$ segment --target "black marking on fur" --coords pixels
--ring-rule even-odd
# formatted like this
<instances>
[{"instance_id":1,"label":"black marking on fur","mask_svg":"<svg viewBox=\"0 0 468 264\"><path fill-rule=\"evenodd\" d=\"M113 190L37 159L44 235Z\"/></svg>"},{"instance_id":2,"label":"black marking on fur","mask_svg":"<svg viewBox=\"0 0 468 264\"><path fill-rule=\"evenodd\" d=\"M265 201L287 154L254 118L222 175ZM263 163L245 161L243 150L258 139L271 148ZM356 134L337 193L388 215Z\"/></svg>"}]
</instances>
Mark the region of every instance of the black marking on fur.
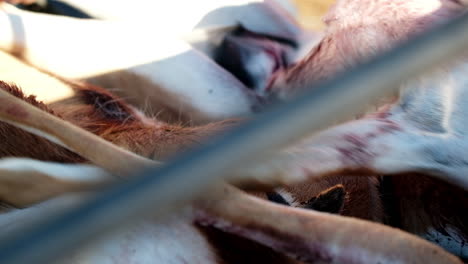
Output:
<instances>
[{"instance_id":1,"label":"black marking on fur","mask_svg":"<svg viewBox=\"0 0 468 264\"><path fill-rule=\"evenodd\" d=\"M93 105L107 118L115 120L123 121L134 120L133 111L127 106L120 101L121 99L112 96L108 94L103 93L92 90L82 90L83 97L87 104Z\"/></svg>"},{"instance_id":2,"label":"black marking on fur","mask_svg":"<svg viewBox=\"0 0 468 264\"><path fill-rule=\"evenodd\" d=\"M45 2L45 5L41 5L40 3L36 3L29 5L24 5L22 4L18 5L19 8L34 12L44 13L49 14L55 15L59 15L77 18L90 19L88 18L94 18L82 10L67 3L55 0L49 0Z\"/></svg>"},{"instance_id":3,"label":"black marking on fur","mask_svg":"<svg viewBox=\"0 0 468 264\"><path fill-rule=\"evenodd\" d=\"M304 206L304 208L311 209L318 211L331 213L336 214L340 214L344 206L346 196L346 192L343 185L339 184L326 190L322 192L318 195L309 200Z\"/></svg>"},{"instance_id":4,"label":"black marking on fur","mask_svg":"<svg viewBox=\"0 0 468 264\"><path fill-rule=\"evenodd\" d=\"M273 202L276 203L289 206L290 204L279 194L275 192L269 192L265 195L267 195L268 200Z\"/></svg>"}]
</instances>

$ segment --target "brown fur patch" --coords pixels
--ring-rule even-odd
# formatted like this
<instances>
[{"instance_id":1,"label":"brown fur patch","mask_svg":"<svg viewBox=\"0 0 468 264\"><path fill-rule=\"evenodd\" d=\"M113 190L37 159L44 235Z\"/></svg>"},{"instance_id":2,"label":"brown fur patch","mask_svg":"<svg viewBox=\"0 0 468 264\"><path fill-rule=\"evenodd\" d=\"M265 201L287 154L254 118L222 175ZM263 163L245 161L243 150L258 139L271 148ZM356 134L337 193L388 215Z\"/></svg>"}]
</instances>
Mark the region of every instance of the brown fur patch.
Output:
<instances>
[{"instance_id":1,"label":"brown fur patch","mask_svg":"<svg viewBox=\"0 0 468 264\"><path fill-rule=\"evenodd\" d=\"M384 218L384 214L379 192L379 183L378 178L373 176L351 175L331 175L311 180L307 182L284 188L288 192L292 194L298 204L305 204L325 190L337 185L342 185L346 191L347 195L341 213L342 215L380 222L383 222Z\"/></svg>"},{"instance_id":2,"label":"brown fur patch","mask_svg":"<svg viewBox=\"0 0 468 264\"><path fill-rule=\"evenodd\" d=\"M14 84L10 84L0 80L0 89L1 89L22 100L40 109L49 113L57 116L57 114L45 104L43 102L36 100L36 96L32 95L26 96L23 92L18 86Z\"/></svg>"},{"instance_id":3,"label":"brown fur patch","mask_svg":"<svg viewBox=\"0 0 468 264\"><path fill-rule=\"evenodd\" d=\"M468 244L468 214L464 213L468 211L468 194L462 189L452 185L444 181L427 176L415 174L405 174L407 175L387 176L386 180L391 181L393 186L393 193L390 197L394 207L398 213L395 225L412 233L422 234L430 227L449 237L447 230L449 227L458 233L459 237L454 239L462 239Z\"/></svg>"},{"instance_id":4,"label":"brown fur patch","mask_svg":"<svg viewBox=\"0 0 468 264\"><path fill-rule=\"evenodd\" d=\"M74 97L51 104L50 106L55 112L59 113L64 119L113 143L145 157L161 159L166 159L178 153L198 145L209 136L219 133L239 123L239 120L229 120L196 127L187 127L175 124L170 124L146 117L121 99L108 91L96 86L77 82L66 81L72 86L76 93Z\"/></svg>"},{"instance_id":5,"label":"brown fur patch","mask_svg":"<svg viewBox=\"0 0 468 264\"><path fill-rule=\"evenodd\" d=\"M62 162L66 163L81 162L85 161L82 157L64 148L41 137L36 136L21 129L0 121L0 158L9 157L26 157L40 160ZM20 88L14 85L9 84L0 81L0 88L38 108L49 113L60 117L60 116L43 103L36 100L34 96L28 96L24 95Z\"/></svg>"}]
</instances>

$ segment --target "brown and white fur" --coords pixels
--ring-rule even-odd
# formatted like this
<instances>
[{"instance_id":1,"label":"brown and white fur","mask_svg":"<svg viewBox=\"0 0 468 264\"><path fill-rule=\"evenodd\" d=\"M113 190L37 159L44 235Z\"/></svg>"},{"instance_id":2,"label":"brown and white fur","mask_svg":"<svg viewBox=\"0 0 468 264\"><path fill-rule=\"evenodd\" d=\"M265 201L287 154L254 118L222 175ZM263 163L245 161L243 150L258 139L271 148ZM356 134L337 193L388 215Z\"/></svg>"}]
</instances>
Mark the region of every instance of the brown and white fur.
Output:
<instances>
[{"instance_id":1,"label":"brown and white fur","mask_svg":"<svg viewBox=\"0 0 468 264\"><path fill-rule=\"evenodd\" d=\"M464 145L464 92L466 88L466 59L461 58L458 62L443 66L430 77L424 76L402 86L399 100L381 108L377 113L323 132L309 140L304 141L300 147L292 150L285 157L272 161L267 167L266 174L275 175L280 171L289 177L294 175L306 178L325 175L329 176L310 180L308 184L300 184L279 190L279 194L286 203L294 206L305 207L317 196L320 191L348 181L350 191L347 203L351 210L343 209L341 213L384 222L404 229L440 244L455 254L467 258L468 231L464 214L459 214L458 209L467 209L468 203L465 192L467 182L463 167ZM338 2L324 19L328 26L321 40L305 58L289 68L275 72L265 93L283 99L287 99L297 93L299 89L327 79L342 71L365 62L377 54L384 52L409 39L467 11L463 1L426 1L344 0ZM373 178L347 178L339 174L400 174L404 175L383 178L381 185ZM462 185L458 188L428 176L435 174L442 178ZM425 197L421 202L416 201L415 197ZM456 196L454 199L436 197ZM290 159L291 152L297 155ZM367 191L358 192L362 187Z\"/></svg>"},{"instance_id":2,"label":"brown and white fur","mask_svg":"<svg viewBox=\"0 0 468 264\"><path fill-rule=\"evenodd\" d=\"M186 208L167 219L148 217L109 236L67 254L63 263L151 263L155 262L176 263L235 263L243 258L250 259L249 254L235 257L221 254L223 246L242 249L248 243L257 242L254 255L262 262L263 257L277 261L295 263L290 257L308 263L336 263L357 262L364 263L404 261L419 263L435 260L441 263L459 263L457 259L435 246L397 230L376 224L314 211L308 211L276 205L249 196L232 187L225 185L211 189L210 195L195 202L194 206ZM30 190L55 196L65 189L69 192L90 191L110 176L89 165L72 165L69 170L56 163L49 163L21 158L5 160L4 173L0 174L2 183L11 182L16 190L24 190L35 184L42 185L44 180L63 188L57 193L51 193L49 189ZM126 105L99 88L77 85L75 99L82 107L72 109L79 114L85 114L91 118L79 122L98 135L103 131L120 134L122 122L114 123L119 118L125 118L131 123L135 122L136 132L147 124ZM68 102L63 109L58 105L46 106L22 95L16 87L2 83L1 99L5 99L4 90L18 98L5 101L0 110L1 119L9 123L20 124L21 128L29 127L29 117L45 121L50 114L67 119ZM35 216L73 205L78 201L86 199L86 195L80 193L56 197L24 209L10 209L0 216L0 222L6 234L20 227ZM85 153L82 157L72 152L67 155L60 154L54 157L54 153L69 152L60 145L37 136L56 132L46 129L29 130L34 134L18 133L17 127L1 123L5 130L18 140L36 142L35 147L53 155L45 158L54 161L59 158L61 162L78 162L89 159ZM24 192L7 193L4 189L2 195L7 205L25 206L29 204L18 203L18 198L26 196ZM141 153L141 146L129 145L124 133L122 142L112 136L108 140ZM153 135L157 137L162 132L159 127L153 127ZM240 240L227 236L229 232L249 240ZM22 153L7 154L31 157L27 149ZM67 145L78 146L86 141L77 140ZM206 127L191 128L191 130L207 131ZM86 169L89 174L85 177L80 174L85 172L76 166ZM36 108L42 109L43 116L36 115ZM30 178L18 178L13 175L28 176L28 169ZM348 236L356 236L351 243ZM67 173L60 173L60 169L66 169ZM67 135L61 138L67 143ZM286 255L278 255L270 249ZM30 104L22 104L25 99ZM337 225L341 231L336 233ZM101 154L99 149L94 153ZM150 149L154 146L146 144ZM210 228L203 231L203 227Z\"/></svg>"},{"instance_id":3,"label":"brown and white fur","mask_svg":"<svg viewBox=\"0 0 468 264\"><path fill-rule=\"evenodd\" d=\"M290 174L292 168L302 168L294 171L305 178L322 175L331 176L344 173L400 175L384 178L383 198L386 203L390 223L444 246L448 250L464 258L468 258L468 229L466 216L457 212L468 208L467 192L468 180L464 163L466 139L465 116L468 66L463 54L456 62L442 66L434 72L402 85L399 100L382 108L376 113L325 131L303 143L294 160L304 155L306 163L296 160L291 167L285 167L284 172ZM460 1L439 0L431 1L342 0L338 2L325 18L328 28L322 40L302 61L286 70L277 72L266 89L277 97L286 99L306 84L315 83L329 78L337 73L364 62L376 54L383 52L437 25L466 12L465 4ZM307 197L303 197L307 187L303 185L289 190L301 201L307 201ZM460 186L456 187L428 176L435 176Z\"/></svg>"},{"instance_id":4,"label":"brown and white fur","mask_svg":"<svg viewBox=\"0 0 468 264\"><path fill-rule=\"evenodd\" d=\"M8 52L15 53L34 66L63 77L85 79L94 83L116 91L119 95L153 115L163 113L171 119L201 123L250 114L259 110L259 98L228 72L214 63L210 57L212 53L211 42L217 42L228 32L240 25L253 32L283 39L295 43L300 38L302 31L293 18L287 15L283 9L272 2L265 3L256 1L206 1L194 2L192 8L180 9L189 11L190 16L180 15L186 19L183 24L178 16L161 17L155 16L158 21L150 20L117 20L78 19L66 17L46 15L23 11L5 3L0 17L1 29L0 48ZM170 6L161 5L157 8L164 14L171 14ZM129 48L133 51L131 56L122 56L121 52ZM183 25L179 29L165 25ZM150 31L138 29L150 26ZM84 39L92 39L100 41L81 41ZM107 32L104 39L102 32ZM176 77L173 72L179 73Z\"/></svg>"},{"instance_id":5,"label":"brown and white fur","mask_svg":"<svg viewBox=\"0 0 468 264\"><path fill-rule=\"evenodd\" d=\"M325 132L315 137L302 148L292 160L288 159L285 166L271 166L265 165L262 170L255 170L252 172L246 172L246 174L260 172L262 177L268 178L268 174L277 172L276 169L281 168L285 173L285 178L288 174L297 173L304 178L325 174L329 171L334 172L339 171L341 168L355 170L363 168L366 169L373 169L378 172L391 173L394 171L388 171L391 165L398 165L401 170L407 169L407 164L408 160L397 159L400 152L389 152L388 149L393 150L400 150L396 147L404 147L400 140L404 140L408 135L408 131L420 132L411 125L406 127L411 120L406 119L405 113L399 112L395 110L402 110L397 107L388 110L383 114L373 116L357 121L353 123L349 123ZM367 254L371 251L372 245L366 244L367 248L366 254L354 255L352 251L347 255L343 252L337 253L346 255L345 259L340 258L340 256L334 257L336 252L325 246L325 253L320 249L320 254L309 245L308 250L311 255L318 254L314 259L318 260L331 262L356 261L370 261L383 259L386 261L391 261L393 257L387 258L380 256L374 256ZM238 229L228 229L229 225L223 224L223 218L213 219L210 215L216 215L217 211L209 208L205 212L212 212L207 215L203 214L202 223L214 226L229 232L239 233ZM103 107L104 115L111 114L105 118L114 117L116 112L118 117L120 117L121 110L127 110L118 104L110 103L103 104L110 107L110 110ZM380 156L374 157L374 152L379 155L378 151L383 144L388 144L386 152L394 154L393 158L398 160L398 164L391 163L391 164L384 162L392 161L386 156ZM280 251L288 251L285 247L279 244L259 239L264 243L273 248ZM281 209L292 213L287 216L293 219L296 217L302 217L302 212L291 209ZM103 92L95 95L98 102L103 98L104 102L108 102L109 95ZM124 135L122 138L111 138L111 140L128 147L129 147ZM77 102L81 107L86 106L86 96L82 96L83 101ZM451 171L444 170L440 177L453 176L453 174L447 173ZM421 164L434 166L434 159L429 162L421 162ZM263 204L273 212L280 209ZM276 161L285 162L285 159L279 155ZM369 163L378 160L378 158L382 159L384 163ZM415 132L415 136L410 138L415 142L419 135ZM374 142L381 137L385 137L384 141ZM367 152L361 150L372 150L370 158ZM434 142L434 138L428 137L429 143ZM309 261L315 260L309 256L304 258ZM435 169L431 171L437 172L438 167L428 167ZM266 225L267 227L270 222L265 217ZM228 215L236 210L228 210ZM293 252L293 256L303 252ZM145 153L137 148L134 151ZM304 164L309 164L306 169L304 170ZM247 234L248 237L255 240L255 236L251 237ZM334 67L340 68L340 63L335 63L339 65ZM303 175L303 171L307 171L307 175ZM320 229L319 225L315 225L316 229ZM419 155L414 157L418 161ZM335 72L331 69L330 75ZM421 94L416 93L419 99ZM230 204L228 199L225 204ZM285 221L284 226L289 226ZM295 75L299 78L301 74ZM322 47L327 45L322 43ZM11 86L9 89L15 90ZM103 133L103 137L108 134ZM308 163L303 163L304 159ZM459 181L463 183L463 178ZM295 230L292 226L290 230ZM326 240L326 236L321 238ZM356 245L360 244L356 240ZM458 153L457 157L462 156ZM416 169L422 168L416 166ZM377 144L375 148L373 144ZM344 245L340 243L336 245ZM415 256L419 255L415 252ZM315 53L320 53L315 50ZM390 141L386 142L387 138ZM366 141L366 144L361 143ZM297 215L292 212L297 212ZM330 239L334 236L329 236ZM102 131L98 129L95 131ZM227 217L225 213L223 216Z\"/></svg>"}]
</instances>

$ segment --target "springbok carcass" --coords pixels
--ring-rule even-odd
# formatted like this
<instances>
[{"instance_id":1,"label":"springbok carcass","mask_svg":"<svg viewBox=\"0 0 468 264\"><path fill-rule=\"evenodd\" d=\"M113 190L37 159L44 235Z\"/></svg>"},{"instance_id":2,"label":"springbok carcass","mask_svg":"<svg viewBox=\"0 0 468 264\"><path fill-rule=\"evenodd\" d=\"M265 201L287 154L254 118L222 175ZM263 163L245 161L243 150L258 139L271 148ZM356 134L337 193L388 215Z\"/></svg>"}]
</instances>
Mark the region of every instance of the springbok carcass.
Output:
<instances>
[{"instance_id":1,"label":"springbok carcass","mask_svg":"<svg viewBox=\"0 0 468 264\"><path fill-rule=\"evenodd\" d=\"M390 263L397 260L421 263L436 259L439 263L459 263L456 258L429 243L398 230L360 220L277 205L248 195L232 187L225 185L212 190L208 199L201 199L188 208L166 220L154 218L144 219L126 229L120 231L105 239L89 245L84 249L69 253L63 263L129 263L137 261L147 263L161 262L170 263L218 263L222 261L252 261L250 255L235 255L225 253L236 249L240 252L246 248L253 251L260 261L294 262L294 258L311 264L317 261L332 262L356 261L372 263L378 260ZM16 148L17 153L5 153L9 156L19 156L24 158L4 159L2 166L4 187L2 197L5 205L9 207L0 220L5 233L19 227L26 219L72 205L87 196L75 192L91 191L115 179L109 173L122 176L133 169L158 164L141 156L153 157L157 151L164 151L164 146L155 146L146 142L153 142L147 138L139 145L136 135L152 136L155 142L168 142L160 140L165 132L174 142L169 149L186 145L184 140L195 141L189 135L199 138L227 124L214 124L198 127L183 128L163 123L143 117L130 107L105 91L96 87L73 84L77 96L64 104L58 103L47 106L23 95L17 87L2 83L2 100L1 117L8 123L2 123L2 130L14 136L14 142L35 142L39 152L31 152L29 147ZM115 147L109 141L125 147L141 155L137 156L131 152ZM102 137L96 136L77 127L82 126ZM93 162L97 167L78 163L84 161ZM232 233L242 238L231 237L226 233ZM340 225L339 235L333 231ZM360 235L351 240L345 237ZM393 244L396 248L391 249L388 244ZM47 153L52 156L44 156L40 153ZM276 253L267 248L271 248L281 253ZM58 196L65 193L76 194ZM15 207L28 207L22 210ZM76 119L77 116L89 118ZM79 126L70 126L72 122ZM35 205L39 201L45 201Z\"/></svg>"},{"instance_id":2,"label":"springbok carcass","mask_svg":"<svg viewBox=\"0 0 468 264\"><path fill-rule=\"evenodd\" d=\"M305 37L293 18L272 2L246 1L206 1L199 2L173 1L170 5L155 7L156 1L144 10L161 10L164 15L145 20L113 20L81 19L37 14L20 10L12 6L4 4L2 8L7 12L2 15L1 23L8 26L2 28L0 44L1 49L19 56L30 64L49 72L68 78L78 78L110 89L150 114L171 120L201 123L250 114L260 109L259 97L228 72L217 65L210 57L214 55L214 49L226 34L239 26L247 31L283 40L287 44L279 45L286 50ZM178 6L186 6L182 10L186 10L190 14L171 15ZM132 56L122 56L121 52L132 46ZM100 39L103 41L81 41L85 39ZM289 60L287 52L280 54ZM170 73L179 72L178 77ZM102 32L107 32L103 39ZM175 27L167 27L168 23Z\"/></svg>"},{"instance_id":3,"label":"springbok carcass","mask_svg":"<svg viewBox=\"0 0 468 264\"><path fill-rule=\"evenodd\" d=\"M130 230L126 230L106 242L92 246L79 254L71 256L67 263L92 260L100 263L120 261L127 263L137 259L162 262L185 262L216 263L218 257L203 235L192 224L193 220L200 225L236 234L306 262L353 263L392 263L396 261L422 263L458 263L456 259L428 243L394 229L353 219L274 205L242 193L232 187L224 186L214 191L210 199L196 202L194 207L176 216L176 221L165 223L155 220L149 220ZM120 174L133 168L154 164L140 156L152 157L171 154L212 133L217 133L233 123L212 124L207 126L183 128L146 118L111 94L98 88L72 82L64 83L75 90L74 98L46 106L33 100L24 98L14 86L3 84L3 89L47 112L60 116L63 120L52 117L3 92L2 116L3 120L35 134L52 140L53 144L8 125L6 129L17 129L11 134L32 138L57 157L41 158L30 154L28 149L19 149L15 156L23 156L50 161L77 162L88 161L115 174ZM384 167L374 167L361 161L373 161L373 159L361 159L368 148L390 142L377 142L378 137L385 136L392 140L405 139L405 124L411 123L411 119L402 118L394 120L392 115L384 114L395 108L388 108L378 114L334 128L316 136L296 149L289 150L286 155L279 153L273 162L265 164L254 170L248 170L241 173L252 177L268 179L271 175L283 174L284 181L293 183L293 179L304 179L337 172L342 168L355 172L360 169L373 169L378 173L399 164L377 164ZM61 193L89 189L97 183L105 182L112 176L94 166L82 167L93 171L88 174L97 176L89 178L79 177L79 166L64 178L56 173L62 165L21 159L5 161L6 180L18 185L17 179L35 179L41 188L38 197L27 197L28 192L5 195L7 205L25 206ZM59 198L22 210L12 210L4 219L5 226L33 213L46 212L63 205L65 198ZM314 198L319 201L322 196L343 197L341 189L339 185ZM326 54L328 32L312 54ZM104 141L72 126L62 120L71 122L108 140ZM323 59L320 55L317 59L310 59L299 68L308 69L306 65L315 65ZM174 240L171 232L185 230L183 238ZM270 85L266 93L273 91L279 96L285 95L274 85ZM141 155L136 156L113 146L108 141ZM339 13L341 4L356 3L341 1L333 11ZM282 79L278 73L271 83L279 83ZM7 177L16 174L26 174L27 178ZM437 176L446 177L455 176L445 171ZM304 194L304 190L290 189L291 193ZM376 6L385 9L389 7L377 1ZM420 132L411 126L409 131L416 135ZM414 171L429 173L425 170L411 167ZM394 150L405 146L391 144ZM291 79L299 78L303 75L295 73ZM357 56L350 66L363 58ZM412 19L421 13L410 13ZM190 253L178 248L191 248ZM363 145L366 139L373 144ZM423 9L428 14L435 10ZM29 142L20 138L17 142ZM83 144L94 148L82 148ZM164 242L154 244L155 239ZM357 55L366 55L365 51ZM335 73L331 69L328 75ZM336 232L338 225L341 232ZM181 247L174 247L174 242ZM368 137L359 138L361 134ZM366 5L359 3L360 8Z\"/></svg>"},{"instance_id":4,"label":"springbok carcass","mask_svg":"<svg viewBox=\"0 0 468 264\"><path fill-rule=\"evenodd\" d=\"M443 246L449 251L466 259L468 255L468 228L466 215L455 212L460 208L466 209L468 203L465 191L467 187L466 167L462 165L466 141L464 128L466 79L467 61L463 54L456 62L441 66L438 70L402 85L398 100L389 99L393 102L384 106L374 113L325 131L304 142L294 159L300 160L299 156L306 154L307 163L302 163L301 169L295 172L308 178L314 175L327 175L332 178L336 175L348 173L364 175L368 174L397 175L383 178L380 186L388 223L418 235ZM369 59L375 54L388 50L396 45L449 19L467 13L466 2L445 0L426 1L342 0L337 2L333 8L326 16L327 30L319 44L298 64L275 74L265 92L286 100L305 84L318 82ZM308 201L304 195L308 186L295 186L290 192L298 192L299 202ZM458 185L453 186L429 176L434 176ZM290 167L277 166L291 175Z\"/></svg>"}]
</instances>

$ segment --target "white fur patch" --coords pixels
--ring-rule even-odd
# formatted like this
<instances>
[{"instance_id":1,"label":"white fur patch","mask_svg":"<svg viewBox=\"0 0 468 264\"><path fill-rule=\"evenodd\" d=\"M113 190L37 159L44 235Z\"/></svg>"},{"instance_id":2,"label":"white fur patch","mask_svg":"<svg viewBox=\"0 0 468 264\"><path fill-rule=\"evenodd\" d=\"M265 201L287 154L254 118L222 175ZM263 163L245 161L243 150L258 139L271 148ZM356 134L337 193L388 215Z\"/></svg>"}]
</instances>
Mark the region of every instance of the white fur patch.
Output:
<instances>
[{"instance_id":1,"label":"white fur patch","mask_svg":"<svg viewBox=\"0 0 468 264\"><path fill-rule=\"evenodd\" d=\"M213 264L218 263L217 258L214 251L204 238L191 222L191 216L183 213L172 216L168 219L162 221L149 218L135 222L119 230L112 234L88 244L86 246L68 254L66 258L58 263L75 264L95 263L106 264L129 264L133 263L150 264L154 263L175 264L187 263L202 264Z\"/></svg>"},{"instance_id":2,"label":"white fur patch","mask_svg":"<svg viewBox=\"0 0 468 264\"><path fill-rule=\"evenodd\" d=\"M290 206L297 207L299 206L299 204L296 199L293 195L292 193L288 192L285 190L281 188L277 188L276 190L275 188L275 192L281 196Z\"/></svg>"},{"instance_id":3,"label":"white fur patch","mask_svg":"<svg viewBox=\"0 0 468 264\"><path fill-rule=\"evenodd\" d=\"M99 182L115 179L111 174L104 170L95 166L83 164L65 164L61 163L47 162L24 158L8 158L0 160L0 170L6 170L18 172L22 172L33 171L45 174L58 179L74 181Z\"/></svg>"}]
</instances>

